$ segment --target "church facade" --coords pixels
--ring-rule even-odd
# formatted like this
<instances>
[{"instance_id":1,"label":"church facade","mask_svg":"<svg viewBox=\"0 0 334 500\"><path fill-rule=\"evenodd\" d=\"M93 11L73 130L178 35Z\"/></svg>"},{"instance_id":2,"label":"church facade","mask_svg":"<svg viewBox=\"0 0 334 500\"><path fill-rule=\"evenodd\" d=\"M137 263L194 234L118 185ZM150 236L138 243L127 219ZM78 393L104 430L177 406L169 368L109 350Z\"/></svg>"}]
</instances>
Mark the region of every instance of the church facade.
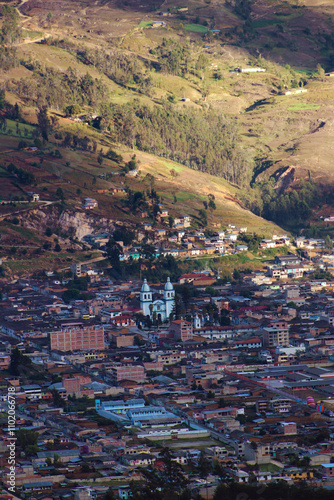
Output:
<instances>
[{"instance_id":1,"label":"church facade","mask_svg":"<svg viewBox=\"0 0 334 500\"><path fill-rule=\"evenodd\" d=\"M171 314L173 310L175 301L175 292L172 284L168 276L163 292L163 296L158 299L153 301L153 296L150 287L145 279L140 292L140 305L143 312L144 316L149 316L152 320L155 316L159 320L163 322L169 320Z\"/></svg>"}]
</instances>

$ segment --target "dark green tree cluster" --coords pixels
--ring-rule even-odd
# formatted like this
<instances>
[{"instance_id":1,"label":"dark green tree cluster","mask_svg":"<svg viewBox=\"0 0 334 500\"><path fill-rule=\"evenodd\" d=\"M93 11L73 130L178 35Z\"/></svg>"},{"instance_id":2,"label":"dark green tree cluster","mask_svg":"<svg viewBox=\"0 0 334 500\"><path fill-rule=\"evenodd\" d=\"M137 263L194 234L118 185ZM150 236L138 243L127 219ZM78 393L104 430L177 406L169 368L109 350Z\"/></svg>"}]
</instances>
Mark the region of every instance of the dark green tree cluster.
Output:
<instances>
[{"instance_id":1,"label":"dark green tree cluster","mask_svg":"<svg viewBox=\"0 0 334 500\"><path fill-rule=\"evenodd\" d=\"M235 12L244 19L248 19L250 15L251 11L251 4L252 4L251 0L235 0L234 9Z\"/></svg>"},{"instance_id":2,"label":"dark green tree cluster","mask_svg":"<svg viewBox=\"0 0 334 500\"><path fill-rule=\"evenodd\" d=\"M85 47L79 47L65 40L56 39L50 43L70 52L77 57L79 61L89 66L93 66L102 72L112 80L121 85L136 84L143 88L151 85L150 78L146 73L144 64L134 56L127 54L115 47L108 50L103 49L92 49Z\"/></svg>"},{"instance_id":3,"label":"dark green tree cluster","mask_svg":"<svg viewBox=\"0 0 334 500\"><path fill-rule=\"evenodd\" d=\"M325 194L320 187L309 181L304 183L300 183L299 188L287 191L283 193L275 189L275 179L270 179L253 186L252 193L256 199L251 199L248 192L242 198L247 207L255 213L280 224L284 227L292 228L305 223L312 213L312 209L322 203L326 198Z\"/></svg>"},{"instance_id":4,"label":"dark green tree cluster","mask_svg":"<svg viewBox=\"0 0 334 500\"><path fill-rule=\"evenodd\" d=\"M239 236L239 240L246 244L251 252L256 252L258 249L262 238L259 236L255 234L243 234Z\"/></svg>"},{"instance_id":5,"label":"dark green tree cluster","mask_svg":"<svg viewBox=\"0 0 334 500\"><path fill-rule=\"evenodd\" d=\"M82 292L87 290L88 284L88 278L86 277L81 277L79 278L75 278L68 283L67 285L67 289L62 295L63 300L67 303L68 303L72 300L78 300L82 298L87 298L87 296L82 294Z\"/></svg>"},{"instance_id":6,"label":"dark green tree cluster","mask_svg":"<svg viewBox=\"0 0 334 500\"><path fill-rule=\"evenodd\" d=\"M33 174L21 168L16 167L13 163L10 163L7 168L8 173L14 175L19 183L23 184L30 185L35 182L35 178Z\"/></svg>"},{"instance_id":7,"label":"dark green tree cluster","mask_svg":"<svg viewBox=\"0 0 334 500\"><path fill-rule=\"evenodd\" d=\"M15 348L12 353L11 355L11 359L9 369L9 373L12 375L16 376L20 375L21 371L26 369L26 368L31 366L31 359L23 354L22 354L18 348Z\"/></svg>"},{"instance_id":8,"label":"dark green tree cluster","mask_svg":"<svg viewBox=\"0 0 334 500\"><path fill-rule=\"evenodd\" d=\"M64 147L78 149L85 151L89 151L95 154L97 147L97 142L93 139L86 136L80 137L77 135L70 132L66 132L63 136L63 134L56 131L55 136L56 139L62 141L62 146Z\"/></svg>"},{"instance_id":9,"label":"dark green tree cluster","mask_svg":"<svg viewBox=\"0 0 334 500\"><path fill-rule=\"evenodd\" d=\"M240 145L240 139L237 125L233 119L214 112L213 110L204 111L190 110L184 111L178 110L168 103L162 106L147 107L141 104L137 100L125 105L110 105L109 113L113 118L111 131L115 141L124 143L131 148L135 146L139 149L180 162L191 168L222 177L229 181L238 185L246 185L249 179L252 163L249 157Z\"/></svg>"},{"instance_id":10,"label":"dark green tree cluster","mask_svg":"<svg viewBox=\"0 0 334 500\"><path fill-rule=\"evenodd\" d=\"M31 456L36 454L40 450L37 443L38 443L39 433L35 431L27 429L19 429L16 433L17 445L21 447L26 455L27 456Z\"/></svg>"},{"instance_id":11,"label":"dark green tree cluster","mask_svg":"<svg viewBox=\"0 0 334 500\"><path fill-rule=\"evenodd\" d=\"M168 38L170 39L163 39L162 43L157 49L158 57L158 61L160 65L160 69L165 72L171 74L182 76L189 71L190 61L190 47L188 44L182 45L176 40Z\"/></svg>"},{"instance_id":12,"label":"dark green tree cluster","mask_svg":"<svg viewBox=\"0 0 334 500\"><path fill-rule=\"evenodd\" d=\"M37 105L40 107L44 105L60 110L65 110L66 115L70 113L71 106L77 105L82 106L87 105L92 107L97 110L106 102L108 96L108 92L106 87L101 80L93 79L88 73L83 76L78 75L70 66L65 73L56 69L42 65L38 60L32 61L28 60L21 63L33 72L33 78L28 80L23 78L14 82L15 90L18 95L25 99L26 102Z\"/></svg>"},{"instance_id":13,"label":"dark green tree cluster","mask_svg":"<svg viewBox=\"0 0 334 500\"><path fill-rule=\"evenodd\" d=\"M21 33L19 19L19 14L16 8L10 5L3 5L1 9L1 15L2 27L0 31L0 69L1 69L6 71L20 64L16 54L16 50L13 44L18 41Z\"/></svg>"},{"instance_id":14,"label":"dark green tree cluster","mask_svg":"<svg viewBox=\"0 0 334 500\"><path fill-rule=\"evenodd\" d=\"M17 10L14 6L7 5L3 5L1 10L2 26L0 33L0 40L1 44L6 45L11 45L20 38L21 31L19 24L19 14Z\"/></svg>"},{"instance_id":15,"label":"dark green tree cluster","mask_svg":"<svg viewBox=\"0 0 334 500\"><path fill-rule=\"evenodd\" d=\"M123 161L123 157L112 149L110 147L105 156L109 159L116 162L116 163L120 163Z\"/></svg>"},{"instance_id":16,"label":"dark green tree cluster","mask_svg":"<svg viewBox=\"0 0 334 500\"><path fill-rule=\"evenodd\" d=\"M122 241L126 247L127 246L130 245L133 241L135 237L135 232L131 229L124 227L126 226L121 226L116 229L113 234L111 241L118 242Z\"/></svg>"}]
</instances>

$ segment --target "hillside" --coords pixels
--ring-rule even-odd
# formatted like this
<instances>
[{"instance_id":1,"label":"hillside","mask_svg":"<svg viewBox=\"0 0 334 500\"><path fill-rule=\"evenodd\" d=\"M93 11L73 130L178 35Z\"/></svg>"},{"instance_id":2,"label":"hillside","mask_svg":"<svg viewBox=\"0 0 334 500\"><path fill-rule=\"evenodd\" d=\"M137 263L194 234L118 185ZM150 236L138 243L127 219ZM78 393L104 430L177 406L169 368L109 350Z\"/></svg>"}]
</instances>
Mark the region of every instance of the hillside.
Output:
<instances>
[{"instance_id":1,"label":"hillside","mask_svg":"<svg viewBox=\"0 0 334 500\"><path fill-rule=\"evenodd\" d=\"M99 252L89 250L81 240L82 236L99 231L111 232L118 221L130 228L140 228L144 222L152 222L151 214L142 219L140 210L129 207L127 192L113 193L115 188L135 192L145 192L153 188L172 218L185 214L192 216L194 227L201 227L200 210L204 209L203 201L209 202L211 195L215 200L215 210L208 210L208 227L215 228L226 227L230 224L247 227L249 231L264 235L270 235L281 231L279 227L253 214L241 206L235 195L239 191L220 178L194 171L171 161L158 158L147 153L137 152L136 156L139 172L138 177L124 176L124 166L132 157L133 151L117 151L124 157L120 164L105 157L101 165L90 152L72 150L59 146L57 151L60 158L55 157L53 149L40 151L14 150L1 154L1 163L8 166L12 162L34 176L34 185L21 185L13 175L9 175L5 167L1 173L0 196L2 200L11 199L10 203L0 205L1 254L5 258L6 268L17 274L23 271L35 271L42 268L51 269L55 264L58 269L68 268L70 263L78 260L87 261L101 256ZM84 210L83 203L85 197L94 197L98 202L98 207L91 211ZM27 204L28 194L32 190L40 194L41 201ZM158 223L157 228L166 226Z\"/></svg>"},{"instance_id":2,"label":"hillside","mask_svg":"<svg viewBox=\"0 0 334 500\"><path fill-rule=\"evenodd\" d=\"M333 40L334 6L329 0L270 0L239 1L201 0L164 2L55 0L26 0L19 2L13 1L0 4L18 8L3 14L0 84L5 92L0 100L3 119L0 123L1 195L3 200L17 200L31 190L52 204L39 210L48 214L54 205L70 213L82 212L82 198L90 196L98 199L99 207L94 212L100 218L124 221L138 226L143 222L137 213L130 213L122 196L110 195L110 187L120 184L133 191L146 191L153 186L172 217L188 212L199 225L199 212L213 194L216 210L207 210L208 226L244 225L261 235L277 232L277 226L253 214L263 215L290 229L301 228L321 203L332 203L326 190L333 182L332 154L334 78L324 73L334 68ZM9 163L34 175L34 185L23 186L7 173ZM138 178L124 177L124 167L135 153L140 172ZM37 111L47 109L48 130L43 132ZM29 238L44 240L36 223L31 223ZM109 147L124 157L121 163L105 157ZM26 146L38 145L37 154L17 148L23 140ZM0 213L8 217L17 207L3 205ZM30 216L22 218L20 225L29 225ZM295 190L301 199L292 201L291 193ZM8 222L3 234L13 235ZM254 68L245 74L235 68ZM6 27L11 15L11 28L10 36ZM283 95L291 87L294 94ZM61 262L72 258L66 254ZM70 249L69 242L60 242Z\"/></svg>"}]
</instances>

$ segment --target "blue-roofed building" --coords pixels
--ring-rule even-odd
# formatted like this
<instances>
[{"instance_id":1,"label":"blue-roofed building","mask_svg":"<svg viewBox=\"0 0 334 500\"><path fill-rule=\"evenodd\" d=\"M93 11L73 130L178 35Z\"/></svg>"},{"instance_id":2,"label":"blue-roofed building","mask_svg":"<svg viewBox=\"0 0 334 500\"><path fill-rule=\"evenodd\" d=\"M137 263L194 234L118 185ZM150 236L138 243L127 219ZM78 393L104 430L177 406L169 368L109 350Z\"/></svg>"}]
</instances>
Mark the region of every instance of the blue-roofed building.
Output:
<instances>
[{"instance_id":1,"label":"blue-roofed building","mask_svg":"<svg viewBox=\"0 0 334 500\"><path fill-rule=\"evenodd\" d=\"M128 410L134 409L141 408L145 407L145 400L141 398L137 399L130 399L126 401L125 400L107 401L102 402L98 399L95 400L95 408L97 411L101 410L119 414L126 414Z\"/></svg>"}]
</instances>

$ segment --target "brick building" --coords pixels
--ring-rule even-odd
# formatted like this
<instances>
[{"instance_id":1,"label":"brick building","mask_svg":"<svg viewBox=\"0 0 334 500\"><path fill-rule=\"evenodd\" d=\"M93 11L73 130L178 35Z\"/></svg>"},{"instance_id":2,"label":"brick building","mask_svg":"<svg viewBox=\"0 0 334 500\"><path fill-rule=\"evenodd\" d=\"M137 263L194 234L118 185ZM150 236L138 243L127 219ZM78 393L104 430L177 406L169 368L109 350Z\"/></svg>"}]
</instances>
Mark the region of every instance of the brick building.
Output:
<instances>
[{"instance_id":1,"label":"brick building","mask_svg":"<svg viewBox=\"0 0 334 500\"><path fill-rule=\"evenodd\" d=\"M297 424L294 422L289 422L281 421L283 422L279 422L278 426L279 432L285 435L293 435L297 434Z\"/></svg>"},{"instance_id":2,"label":"brick building","mask_svg":"<svg viewBox=\"0 0 334 500\"><path fill-rule=\"evenodd\" d=\"M116 332L117 331L113 331L109 332L109 337L113 346L115 346L119 348L122 347L126 347L133 346L134 344L134 339L135 335L131 333L130 334L126 328L125 328L120 331Z\"/></svg>"},{"instance_id":3,"label":"brick building","mask_svg":"<svg viewBox=\"0 0 334 500\"><path fill-rule=\"evenodd\" d=\"M145 381L146 377L145 376L145 371L143 366L141 365L115 363L109 370L109 374L110 374L113 382L117 384L119 382L123 380L128 380L137 382L141 383Z\"/></svg>"},{"instance_id":4,"label":"brick building","mask_svg":"<svg viewBox=\"0 0 334 500\"><path fill-rule=\"evenodd\" d=\"M174 320L176 321L171 321L169 329L169 331L172 335L175 340L179 340L183 341L190 340L193 338L193 324L184 320Z\"/></svg>"},{"instance_id":5,"label":"brick building","mask_svg":"<svg viewBox=\"0 0 334 500\"><path fill-rule=\"evenodd\" d=\"M88 384L92 381L90 377L85 377L81 375L75 377L63 379L63 385L66 390L67 395L71 395L71 396L75 395L77 397L84 397L82 396L94 397L94 390L92 389L84 388L84 385Z\"/></svg>"},{"instance_id":6,"label":"brick building","mask_svg":"<svg viewBox=\"0 0 334 500\"><path fill-rule=\"evenodd\" d=\"M51 350L56 350L65 352L69 351L88 350L103 350L106 348L104 340L104 331L103 327L93 326L86 326L84 327L74 327L64 328L58 331L50 332L50 338Z\"/></svg>"}]
</instances>

